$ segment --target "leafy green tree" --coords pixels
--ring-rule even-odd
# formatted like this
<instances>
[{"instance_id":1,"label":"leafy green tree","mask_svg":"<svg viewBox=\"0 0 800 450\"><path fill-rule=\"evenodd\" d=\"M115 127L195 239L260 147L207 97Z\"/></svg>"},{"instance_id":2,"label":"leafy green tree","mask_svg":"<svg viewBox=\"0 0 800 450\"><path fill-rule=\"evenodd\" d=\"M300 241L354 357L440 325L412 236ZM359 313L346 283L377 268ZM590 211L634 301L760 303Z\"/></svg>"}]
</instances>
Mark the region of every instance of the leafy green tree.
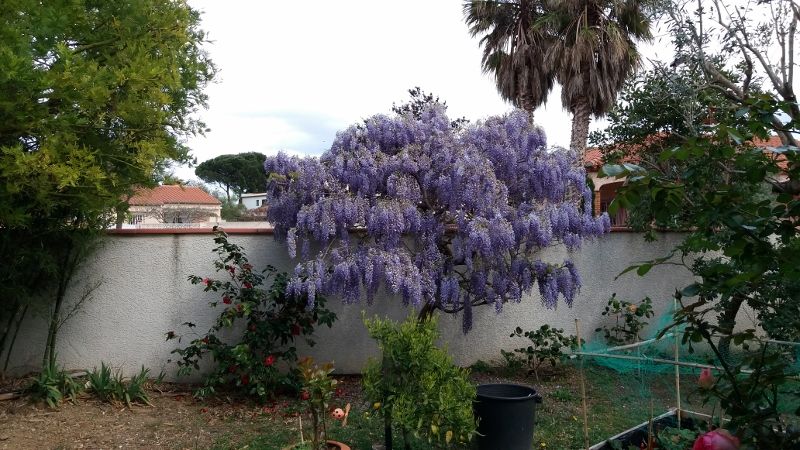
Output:
<instances>
[{"instance_id":1,"label":"leafy green tree","mask_svg":"<svg viewBox=\"0 0 800 450\"><path fill-rule=\"evenodd\" d=\"M3 296L0 323L9 324L9 317L19 317L34 296L49 299L46 308L50 323L45 360L54 360L55 336L63 314L63 302L73 274L101 234L127 207L125 200L137 186L152 185L171 161L188 161L188 148L182 143L187 136L203 132L206 126L192 116L207 100L202 90L215 71L201 46L206 36L199 26L199 14L179 0L147 0L110 2L87 0L41 2L32 0L8 0L0 10L0 222L3 255L19 262L0 269L0 285L12 295ZM0 329L6 337L13 326Z\"/></svg>"},{"instance_id":2,"label":"leafy green tree","mask_svg":"<svg viewBox=\"0 0 800 450\"><path fill-rule=\"evenodd\" d=\"M602 172L628 179L609 209L622 206L639 218L633 224L655 238L654 230L666 227L686 231L686 238L664 257L628 268L643 275L659 264L683 265L697 280L675 294L681 305L673 325L685 325L684 343L703 342L711 351L719 379L701 392L708 401L718 402L731 418L730 427L741 439L743 448L794 448L800 444L800 433L788 425L800 411L789 411L784 407L800 401L792 380L799 374L794 350L767 340L800 341L800 200L794 188L800 184L800 151L796 143L800 119L792 88L794 48L788 41L800 18L794 2L778 1L765 6L787 14L774 14L772 22L752 24L741 19L754 14L749 10L730 11L718 1L710 17L705 9L688 16L680 4L668 9L678 56L671 67L657 67L626 89L622 102L610 116L612 124L599 139L618 143ZM752 311L764 335L738 325L737 316L744 305ZM717 35L702 25L709 18L719 25ZM709 39L724 42L715 54L709 51ZM783 54L776 66L768 63L765 54ZM779 136L782 144L765 146L764 141Z\"/></svg>"},{"instance_id":3,"label":"leafy green tree","mask_svg":"<svg viewBox=\"0 0 800 450\"><path fill-rule=\"evenodd\" d=\"M218 184L225 192L229 203L231 200L231 190L237 198L241 205L241 194L251 192L263 192L266 188L267 179L264 168L265 155L257 152L222 155L203 162L196 167L195 172L198 177L208 183Z\"/></svg>"}]
</instances>

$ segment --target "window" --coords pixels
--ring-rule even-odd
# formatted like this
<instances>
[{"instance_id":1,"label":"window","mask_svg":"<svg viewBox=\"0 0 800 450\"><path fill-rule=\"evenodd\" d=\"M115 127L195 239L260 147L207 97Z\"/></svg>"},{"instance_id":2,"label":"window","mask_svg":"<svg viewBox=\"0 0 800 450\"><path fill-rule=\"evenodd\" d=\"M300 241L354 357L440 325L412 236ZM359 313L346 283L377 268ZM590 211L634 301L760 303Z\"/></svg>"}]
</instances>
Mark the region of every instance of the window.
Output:
<instances>
[{"instance_id":1,"label":"window","mask_svg":"<svg viewBox=\"0 0 800 450\"><path fill-rule=\"evenodd\" d=\"M142 223L144 218L142 214L135 214L130 217L128 224L132 225L136 225Z\"/></svg>"},{"instance_id":2,"label":"window","mask_svg":"<svg viewBox=\"0 0 800 450\"><path fill-rule=\"evenodd\" d=\"M260 200L258 199L256 199L256 205L258 208Z\"/></svg>"},{"instance_id":3,"label":"window","mask_svg":"<svg viewBox=\"0 0 800 450\"><path fill-rule=\"evenodd\" d=\"M183 223L183 219L179 214L175 214L177 215L173 216L172 223Z\"/></svg>"}]
</instances>

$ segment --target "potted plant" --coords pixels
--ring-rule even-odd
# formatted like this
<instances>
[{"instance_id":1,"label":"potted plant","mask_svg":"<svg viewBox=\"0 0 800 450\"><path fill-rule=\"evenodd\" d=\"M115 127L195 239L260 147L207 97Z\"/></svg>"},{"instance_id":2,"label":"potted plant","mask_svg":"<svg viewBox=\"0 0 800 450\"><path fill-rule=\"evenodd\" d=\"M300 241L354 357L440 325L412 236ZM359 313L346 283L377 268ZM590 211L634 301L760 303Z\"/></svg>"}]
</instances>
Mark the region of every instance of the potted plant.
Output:
<instances>
[{"instance_id":1,"label":"potted plant","mask_svg":"<svg viewBox=\"0 0 800 450\"><path fill-rule=\"evenodd\" d=\"M310 450L350 450L349 446L340 442L327 439L327 427L326 418L329 407L329 403L335 391L338 382L329 375L335 370L331 362L320 365L315 364L312 358L306 357L299 362L299 366L303 387L301 397L308 405L312 421L313 434L310 444ZM345 412L338 408L331 414L334 418L342 420L347 418ZM295 446L295 449L304 448Z\"/></svg>"}]
</instances>

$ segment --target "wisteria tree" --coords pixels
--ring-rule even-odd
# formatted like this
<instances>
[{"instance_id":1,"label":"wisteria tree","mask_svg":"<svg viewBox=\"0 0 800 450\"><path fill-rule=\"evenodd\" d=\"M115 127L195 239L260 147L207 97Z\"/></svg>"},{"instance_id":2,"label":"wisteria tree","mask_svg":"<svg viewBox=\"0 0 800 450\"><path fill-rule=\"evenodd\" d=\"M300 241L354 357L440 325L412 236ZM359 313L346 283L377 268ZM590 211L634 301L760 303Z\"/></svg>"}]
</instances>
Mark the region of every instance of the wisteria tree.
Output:
<instances>
[{"instance_id":1,"label":"wisteria tree","mask_svg":"<svg viewBox=\"0 0 800 450\"><path fill-rule=\"evenodd\" d=\"M341 297L346 303L371 302L382 287L420 309L420 320L439 310L450 313L463 312L464 333L472 327L472 307L493 304L498 312L507 301L518 302L537 285L543 304L555 308L560 295L571 306L582 282L572 261L543 261L539 255L541 249L562 242L569 250L577 248L583 239L601 235L609 230L608 216L592 217L591 193L586 184L584 171L575 168L567 151L548 151L543 131L529 124L527 113L519 111L459 129L453 127L442 106L434 104L425 108L420 115L375 116L338 133L332 147L319 158L301 158L281 154L267 158L269 221L273 223L276 237L286 242L291 257L302 256L287 289L306 296L311 307L317 294ZM583 200L575 203L576 194Z\"/></svg>"}]
</instances>

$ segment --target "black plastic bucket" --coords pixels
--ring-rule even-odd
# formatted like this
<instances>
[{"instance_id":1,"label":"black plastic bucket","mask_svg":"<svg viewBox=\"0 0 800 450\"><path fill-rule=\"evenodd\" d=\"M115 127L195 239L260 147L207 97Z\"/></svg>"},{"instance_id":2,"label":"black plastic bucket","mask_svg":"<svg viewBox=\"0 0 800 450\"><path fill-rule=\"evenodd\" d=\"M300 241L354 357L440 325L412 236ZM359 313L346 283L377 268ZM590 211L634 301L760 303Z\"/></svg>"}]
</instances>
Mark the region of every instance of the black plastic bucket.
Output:
<instances>
[{"instance_id":1,"label":"black plastic bucket","mask_svg":"<svg viewBox=\"0 0 800 450\"><path fill-rule=\"evenodd\" d=\"M484 384L477 387L477 400L473 403L475 415L478 419L478 435L476 441L479 450L530 450L533 440L536 406L543 400L532 387L514 384Z\"/></svg>"}]
</instances>

